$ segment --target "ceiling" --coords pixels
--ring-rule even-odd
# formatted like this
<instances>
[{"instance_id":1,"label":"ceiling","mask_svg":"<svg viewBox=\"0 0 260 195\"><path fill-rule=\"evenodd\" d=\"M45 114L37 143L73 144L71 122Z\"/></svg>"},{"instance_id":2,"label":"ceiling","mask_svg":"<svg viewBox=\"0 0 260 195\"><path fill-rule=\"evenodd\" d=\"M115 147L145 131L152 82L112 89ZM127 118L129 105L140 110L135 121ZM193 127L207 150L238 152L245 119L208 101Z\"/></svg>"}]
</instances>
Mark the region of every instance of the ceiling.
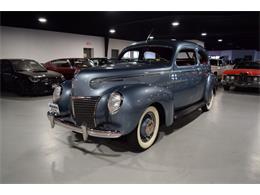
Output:
<instances>
[{"instance_id":1,"label":"ceiling","mask_svg":"<svg viewBox=\"0 0 260 195\"><path fill-rule=\"evenodd\" d=\"M74 33L99 36L107 36L115 38L137 41L145 40L153 28L153 37L160 39L171 38L180 40L197 39L205 42L205 46L208 50L227 49L255 49L259 50L260 46L259 37L260 26L259 25L260 12L160 12L154 11L150 12L119 12L115 11L107 12L93 12L88 11L84 12L1 12L1 25L37 29ZM38 22L38 17L46 17L48 21L44 24ZM170 24L177 20L181 25L174 27ZM113 34L109 34L109 28L114 28L117 32ZM206 32L208 36L202 37L201 32ZM223 39L223 42L218 42L217 39Z\"/></svg>"}]
</instances>

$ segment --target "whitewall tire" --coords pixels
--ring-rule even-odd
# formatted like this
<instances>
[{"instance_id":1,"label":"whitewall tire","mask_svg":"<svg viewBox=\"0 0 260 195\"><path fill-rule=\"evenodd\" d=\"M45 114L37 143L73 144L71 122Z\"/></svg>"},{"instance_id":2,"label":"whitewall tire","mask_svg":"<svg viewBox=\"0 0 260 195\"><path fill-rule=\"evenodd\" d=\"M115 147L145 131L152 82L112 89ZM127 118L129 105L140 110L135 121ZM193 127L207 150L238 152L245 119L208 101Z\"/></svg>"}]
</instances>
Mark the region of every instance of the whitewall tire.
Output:
<instances>
[{"instance_id":1,"label":"whitewall tire","mask_svg":"<svg viewBox=\"0 0 260 195\"><path fill-rule=\"evenodd\" d=\"M158 134L160 121L159 113L157 109L153 106L150 106L145 110L141 116L137 127L128 137L129 144L136 150L143 150L147 149L152 146L156 139Z\"/></svg>"},{"instance_id":2,"label":"whitewall tire","mask_svg":"<svg viewBox=\"0 0 260 195\"><path fill-rule=\"evenodd\" d=\"M202 107L203 112L204 111L209 111L212 107L214 99L214 92L212 89L211 92L208 102Z\"/></svg>"}]
</instances>

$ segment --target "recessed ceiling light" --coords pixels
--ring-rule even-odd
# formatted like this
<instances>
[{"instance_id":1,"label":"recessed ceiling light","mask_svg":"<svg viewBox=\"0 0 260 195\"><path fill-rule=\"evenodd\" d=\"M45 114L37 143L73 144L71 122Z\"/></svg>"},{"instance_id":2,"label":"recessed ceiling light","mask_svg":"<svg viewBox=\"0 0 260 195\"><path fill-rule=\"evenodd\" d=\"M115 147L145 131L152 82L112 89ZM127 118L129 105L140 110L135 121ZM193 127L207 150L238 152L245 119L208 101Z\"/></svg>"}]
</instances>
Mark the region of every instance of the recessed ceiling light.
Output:
<instances>
[{"instance_id":1,"label":"recessed ceiling light","mask_svg":"<svg viewBox=\"0 0 260 195\"><path fill-rule=\"evenodd\" d=\"M218 39L218 42L222 42L223 40L222 39Z\"/></svg>"},{"instance_id":2,"label":"recessed ceiling light","mask_svg":"<svg viewBox=\"0 0 260 195\"><path fill-rule=\"evenodd\" d=\"M41 23L46 23L47 21L47 19L43 17L39 17L41 18L38 18L38 21Z\"/></svg>"},{"instance_id":3,"label":"recessed ceiling light","mask_svg":"<svg viewBox=\"0 0 260 195\"><path fill-rule=\"evenodd\" d=\"M108 31L112 34L113 34L117 31L115 29L111 29Z\"/></svg>"},{"instance_id":4,"label":"recessed ceiling light","mask_svg":"<svg viewBox=\"0 0 260 195\"><path fill-rule=\"evenodd\" d=\"M208 33L205 32L201 33L201 36L207 36L207 34Z\"/></svg>"},{"instance_id":5,"label":"recessed ceiling light","mask_svg":"<svg viewBox=\"0 0 260 195\"><path fill-rule=\"evenodd\" d=\"M179 26L179 22L176 21L172 23L172 26Z\"/></svg>"}]
</instances>

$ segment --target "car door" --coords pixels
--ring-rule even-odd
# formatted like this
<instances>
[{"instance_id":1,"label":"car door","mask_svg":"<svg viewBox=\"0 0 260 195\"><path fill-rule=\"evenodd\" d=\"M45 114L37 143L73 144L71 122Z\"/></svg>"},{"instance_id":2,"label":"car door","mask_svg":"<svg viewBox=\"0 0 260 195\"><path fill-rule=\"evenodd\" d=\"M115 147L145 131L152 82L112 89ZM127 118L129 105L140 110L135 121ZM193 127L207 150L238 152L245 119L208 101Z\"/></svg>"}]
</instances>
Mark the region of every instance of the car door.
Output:
<instances>
[{"instance_id":1,"label":"car door","mask_svg":"<svg viewBox=\"0 0 260 195\"><path fill-rule=\"evenodd\" d=\"M177 50L173 64L173 70L170 76L173 84L171 85L171 89L173 93L174 97L175 108L178 109L192 104L200 100L201 92L197 90L200 86L202 81L201 69L199 65L198 64L196 52L195 48L191 46L183 46Z\"/></svg>"}]
</instances>

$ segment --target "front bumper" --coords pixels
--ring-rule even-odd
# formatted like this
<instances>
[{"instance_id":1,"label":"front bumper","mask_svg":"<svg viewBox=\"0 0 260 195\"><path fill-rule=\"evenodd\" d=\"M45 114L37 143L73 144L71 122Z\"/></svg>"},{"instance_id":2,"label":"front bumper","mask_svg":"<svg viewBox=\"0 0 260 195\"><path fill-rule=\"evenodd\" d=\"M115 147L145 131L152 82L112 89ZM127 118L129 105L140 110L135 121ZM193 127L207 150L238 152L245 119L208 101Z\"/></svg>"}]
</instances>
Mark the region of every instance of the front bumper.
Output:
<instances>
[{"instance_id":1,"label":"front bumper","mask_svg":"<svg viewBox=\"0 0 260 195\"><path fill-rule=\"evenodd\" d=\"M86 141L88 137L88 135L90 136L102 138L117 138L123 135L122 134L122 133L118 131L114 131L98 130L89 128L85 126L84 125L80 126L77 125L72 122L65 120L61 117L59 117L54 113L49 111L47 114L49 120L52 128L56 125L64 127L70 129L74 132L76 132L82 134L84 142L85 141Z\"/></svg>"}]
</instances>

